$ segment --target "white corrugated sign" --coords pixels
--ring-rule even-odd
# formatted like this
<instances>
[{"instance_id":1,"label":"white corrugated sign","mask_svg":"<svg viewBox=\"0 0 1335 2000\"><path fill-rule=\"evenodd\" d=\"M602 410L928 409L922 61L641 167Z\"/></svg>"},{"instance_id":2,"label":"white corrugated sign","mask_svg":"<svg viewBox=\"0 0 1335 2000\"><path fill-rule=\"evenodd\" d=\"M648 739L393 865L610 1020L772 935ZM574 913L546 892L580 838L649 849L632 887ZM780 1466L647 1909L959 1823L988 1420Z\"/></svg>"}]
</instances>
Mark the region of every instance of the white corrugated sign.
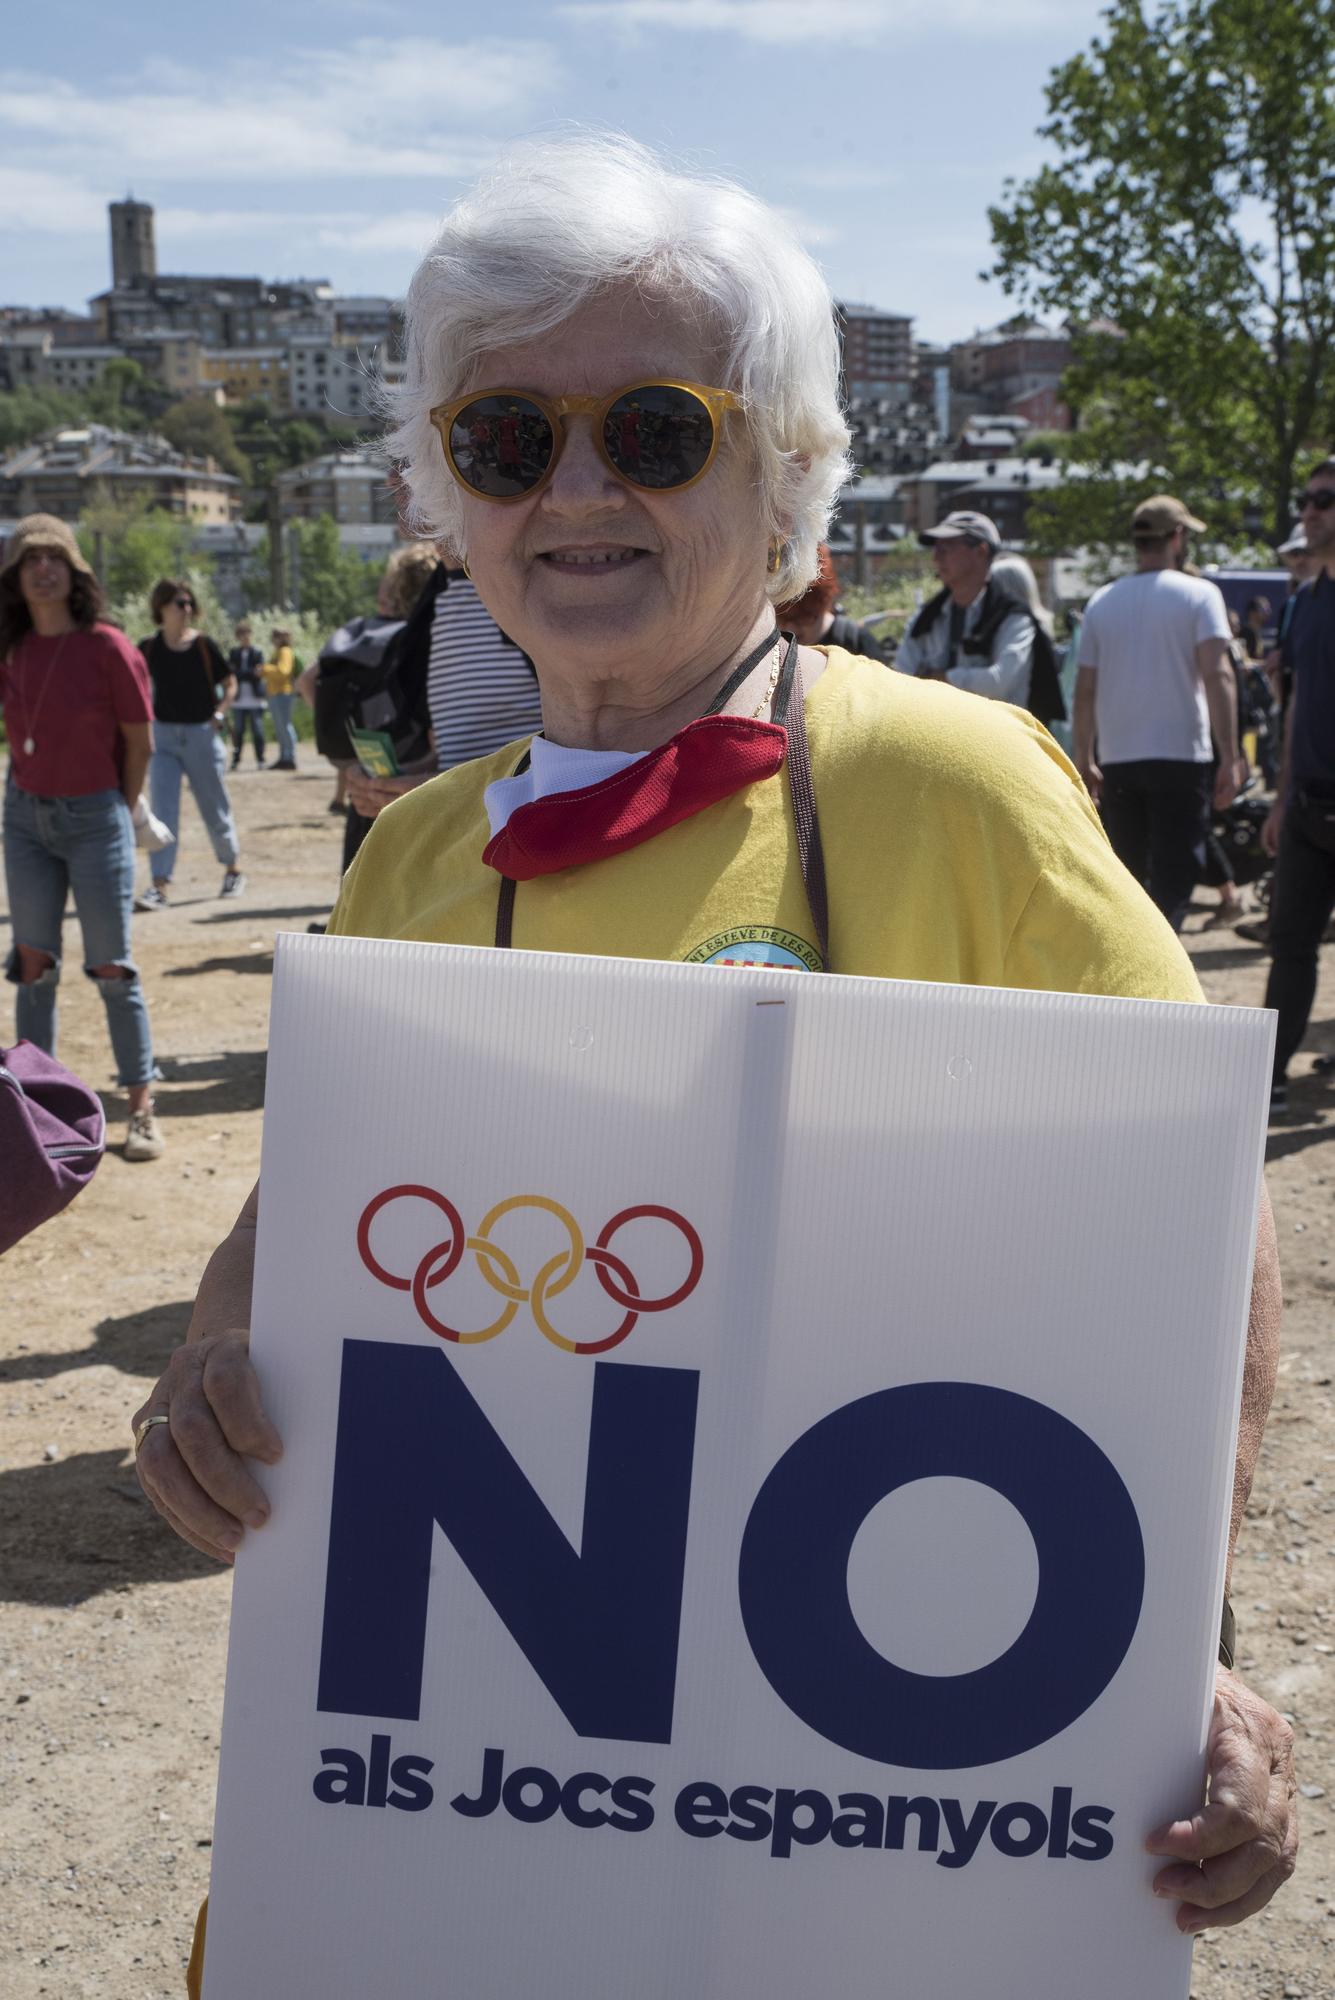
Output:
<instances>
[{"instance_id":1,"label":"white corrugated sign","mask_svg":"<svg viewBox=\"0 0 1335 2000\"><path fill-rule=\"evenodd\" d=\"M274 1515L237 1560L206 1971L206 2000L265 1993L485 2000L716 2000L835 1991L914 1996L1186 2000L1191 1949L1151 1890L1145 1833L1198 1800L1217 1626L1270 1060L1270 1017L1243 1010L286 936L277 957L252 1351L287 1453L266 1479Z\"/></svg>"}]
</instances>

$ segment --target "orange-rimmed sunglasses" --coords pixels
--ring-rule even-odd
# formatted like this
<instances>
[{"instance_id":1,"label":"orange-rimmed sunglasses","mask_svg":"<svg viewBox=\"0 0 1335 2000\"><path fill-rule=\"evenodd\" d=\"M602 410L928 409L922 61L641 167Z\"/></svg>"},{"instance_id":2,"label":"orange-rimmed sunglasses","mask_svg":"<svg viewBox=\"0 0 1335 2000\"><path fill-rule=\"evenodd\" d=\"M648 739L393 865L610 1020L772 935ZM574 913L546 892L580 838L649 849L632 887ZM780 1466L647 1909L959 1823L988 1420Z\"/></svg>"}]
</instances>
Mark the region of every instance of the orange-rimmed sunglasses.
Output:
<instances>
[{"instance_id":1,"label":"orange-rimmed sunglasses","mask_svg":"<svg viewBox=\"0 0 1335 2000\"><path fill-rule=\"evenodd\" d=\"M652 491L683 491L707 474L718 449L723 413L742 407L741 398L730 391L690 383L652 380L626 386L606 397L572 394L549 399L524 391L502 389L459 397L429 411L453 476L470 494L504 503L528 498L547 481L559 460L566 436L565 419L574 413L591 417L595 445L612 472L633 486Z\"/></svg>"}]
</instances>

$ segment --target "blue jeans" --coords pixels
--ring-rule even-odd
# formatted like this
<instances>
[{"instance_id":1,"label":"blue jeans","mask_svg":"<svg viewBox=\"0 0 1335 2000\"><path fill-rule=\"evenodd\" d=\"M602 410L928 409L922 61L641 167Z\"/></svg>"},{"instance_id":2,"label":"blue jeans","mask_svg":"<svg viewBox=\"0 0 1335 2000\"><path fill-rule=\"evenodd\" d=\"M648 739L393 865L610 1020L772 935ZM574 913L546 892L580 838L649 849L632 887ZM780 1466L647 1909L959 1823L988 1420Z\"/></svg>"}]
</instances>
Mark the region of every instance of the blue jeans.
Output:
<instances>
[{"instance_id":1,"label":"blue jeans","mask_svg":"<svg viewBox=\"0 0 1335 2000\"><path fill-rule=\"evenodd\" d=\"M293 694L277 694L269 697L269 713L273 724L280 762L295 763L297 739L291 721L295 699Z\"/></svg>"},{"instance_id":2,"label":"blue jeans","mask_svg":"<svg viewBox=\"0 0 1335 2000\"><path fill-rule=\"evenodd\" d=\"M234 765L239 763L248 725L257 763L265 759L266 741L264 726L264 710L258 707L247 708L234 705L230 712Z\"/></svg>"},{"instance_id":3,"label":"blue jeans","mask_svg":"<svg viewBox=\"0 0 1335 2000\"><path fill-rule=\"evenodd\" d=\"M138 973L129 955L134 869L134 839L128 807L118 789L69 798L41 798L21 790L11 777L6 789L3 818L6 880L15 943L6 965L6 977L16 985L16 1034L54 1055L63 922L67 894L72 892L82 934L85 972L96 981L105 1006L119 1083L127 1088L150 1082L154 1067L147 1010ZM49 955L52 962L33 983L20 981L17 946L21 944ZM127 975L99 978L92 968L113 965Z\"/></svg>"},{"instance_id":4,"label":"blue jeans","mask_svg":"<svg viewBox=\"0 0 1335 2000\"><path fill-rule=\"evenodd\" d=\"M190 724L156 722L154 733L155 746L149 768L150 809L177 836L179 829L181 776L188 780L218 861L226 868L234 866L239 850L232 811L224 781L226 758L221 735L211 722ZM177 839L151 856L152 879L162 882L171 881L178 853Z\"/></svg>"}]
</instances>

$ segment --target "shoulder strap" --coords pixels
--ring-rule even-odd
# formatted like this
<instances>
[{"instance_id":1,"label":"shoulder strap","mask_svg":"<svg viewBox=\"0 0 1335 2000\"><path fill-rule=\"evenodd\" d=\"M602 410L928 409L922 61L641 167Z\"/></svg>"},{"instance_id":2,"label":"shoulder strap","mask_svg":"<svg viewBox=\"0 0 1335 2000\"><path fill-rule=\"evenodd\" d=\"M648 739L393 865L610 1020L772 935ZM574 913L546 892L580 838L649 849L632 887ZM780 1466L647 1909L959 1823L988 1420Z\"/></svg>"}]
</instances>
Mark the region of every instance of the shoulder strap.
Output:
<instances>
[{"instance_id":1,"label":"shoulder strap","mask_svg":"<svg viewBox=\"0 0 1335 2000\"><path fill-rule=\"evenodd\" d=\"M943 588L924 605L911 623L908 636L922 638L932 627L941 613L949 596L949 591Z\"/></svg>"},{"instance_id":2,"label":"shoulder strap","mask_svg":"<svg viewBox=\"0 0 1335 2000\"><path fill-rule=\"evenodd\" d=\"M805 694L801 679L798 644L791 637L774 703L773 720L787 725L788 740L786 761L793 800L800 868L821 956L821 970L831 970L827 880L812 777L805 721Z\"/></svg>"}]
</instances>

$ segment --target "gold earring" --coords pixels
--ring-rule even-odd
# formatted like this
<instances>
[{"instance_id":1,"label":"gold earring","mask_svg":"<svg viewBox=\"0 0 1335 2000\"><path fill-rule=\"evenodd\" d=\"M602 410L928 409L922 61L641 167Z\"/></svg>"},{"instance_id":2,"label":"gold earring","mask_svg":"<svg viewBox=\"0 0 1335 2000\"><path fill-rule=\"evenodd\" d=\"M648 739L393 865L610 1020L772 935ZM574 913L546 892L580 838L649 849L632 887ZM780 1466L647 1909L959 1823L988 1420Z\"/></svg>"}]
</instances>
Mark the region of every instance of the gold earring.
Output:
<instances>
[{"instance_id":1,"label":"gold earring","mask_svg":"<svg viewBox=\"0 0 1335 2000\"><path fill-rule=\"evenodd\" d=\"M466 580L472 581L471 574L466 557L461 557L460 561L463 574Z\"/></svg>"},{"instance_id":2,"label":"gold earring","mask_svg":"<svg viewBox=\"0 0 1335 2000\"><path fill-rule=\"evenodd\" d=\"M781 543L776 541L770 543L767 556L767 573L772 576L777 574L781 568L783 557L783 548Z\"/></svg>"}]
</instances>

